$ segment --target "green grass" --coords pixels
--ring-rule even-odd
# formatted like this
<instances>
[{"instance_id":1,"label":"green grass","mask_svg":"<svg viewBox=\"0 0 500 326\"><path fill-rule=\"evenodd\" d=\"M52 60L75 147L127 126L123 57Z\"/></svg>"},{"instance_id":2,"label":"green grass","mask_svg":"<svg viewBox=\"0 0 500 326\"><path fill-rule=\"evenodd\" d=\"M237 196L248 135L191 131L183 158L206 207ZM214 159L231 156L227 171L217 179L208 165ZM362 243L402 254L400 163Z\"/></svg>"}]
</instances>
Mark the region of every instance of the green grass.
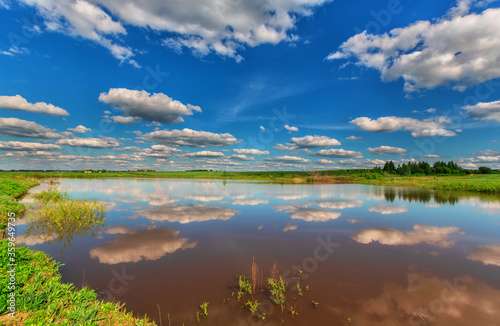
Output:
<instances>
[{"instance_id":1,"label":"green grass","mask_svg":"<svg viewBox=\"0 0 500 326\"><path fill-rule=\"evenodd\" d=\"M86 287L78 289L72 284L63 283L59 271L59 264L42 252L15 245L16 281L16 319L8 317L7 300L11 291L8 286L9 282L9 251L12 243L7 239L3 239L7 229L6 225L8 214L15 212L17 216L25 210L24 206L17 202L29 189L39 183L30 179L25 179L20 175L0 173L1 222L0 261L0 325L50 325L54 324L69 325L156 325L146 317L140 318L125 310L121 303L106 303L99 301L96 292ZM33 227L37 234L45 232L61 236L54 241L65 241L68 234L74 235L83 232L95 232L95 227L102 225L104 221L104 206L96 202L73 200L66 193L50 188L37 195L34 209L35 215L28 228Z\"/></svg>"},{"instance_id":2,"label":"green grass","mask_svg":"<svg viewBox=\"0 0 500 326\"><path fill-rule=\"evenodd\" d=\"M120 303L103 303L97 299L96 293L92 290L85 287L79 291L74 285L63 283L59 271L60 265L50 258L45 253L18 246L16 250L16 276L17 280L16 289L16 301L17 323L25 325L49 325L53 324L76 325L155 325L146 318L141 319L134 317L132 313L126 311ZM0 284L8 284L7 266L8 240L4 239L0 241ZM7 312L7 296L9 292L7 287L2 286L0 293L0 322L6 324L15 323L10 317L3 315Z\"/></svg>"},{"instance_id":3,"label":"green grass","mask_svg":"<svg viewBox=\"0 0 500 326\"><path fill-rule=\"evenodd\" d=\"M21 197L27 193L28 189L38 184L36 181L27 179L13 174L0 173L0 238L3 237L5 229L7 226L8 213L14 213L18 216L23 216L25 209L24 205L20 204L17 202Z\"/></svg>"}]
</instances>

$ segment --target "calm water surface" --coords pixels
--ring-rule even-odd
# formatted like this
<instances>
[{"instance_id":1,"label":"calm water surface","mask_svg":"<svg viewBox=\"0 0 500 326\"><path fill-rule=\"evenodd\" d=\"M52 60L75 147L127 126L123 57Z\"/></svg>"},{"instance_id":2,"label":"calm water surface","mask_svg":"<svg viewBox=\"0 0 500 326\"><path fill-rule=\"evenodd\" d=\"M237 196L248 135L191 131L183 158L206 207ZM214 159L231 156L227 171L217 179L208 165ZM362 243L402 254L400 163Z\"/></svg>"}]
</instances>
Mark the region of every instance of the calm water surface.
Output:
<instances>
[{"instance_id":1,"label":"calm water surface","mask_svg":"<svg viewBox=\"0 0 500 326\"><path fill-rule=\"evenodd\" d=\"M265 325L338 325L365 325L483 325L500 325L500 197L363 185L283 185L255 182L155 179L105 179L89 180L63 179L60 184L75 198L85 197L104 202L107 208L105 225L95 235L75 236L70 243L47 243L35 233L20 237L21 243L46 252L65 265L61 271L65 281L98 289L103 299L126 302L126 307L140 314L147 314L159 323L159 304L163 325L183 325L196 325L196 311L202 302L209 301L209 316L200 325L257 325L258 321L231 296L236 274L250 275L253 259L267 278L274 262L285 279L295 280L298 269L302 270L302 287L309 284L309 290L301 298L293 288L286 297L299 313L297 318L277 306L264 304L261 308L269 317ZM318 308L313 307L312 300L320 303ZM221 301L230 297L229 304Z\"/></svg>"}]
</instances>

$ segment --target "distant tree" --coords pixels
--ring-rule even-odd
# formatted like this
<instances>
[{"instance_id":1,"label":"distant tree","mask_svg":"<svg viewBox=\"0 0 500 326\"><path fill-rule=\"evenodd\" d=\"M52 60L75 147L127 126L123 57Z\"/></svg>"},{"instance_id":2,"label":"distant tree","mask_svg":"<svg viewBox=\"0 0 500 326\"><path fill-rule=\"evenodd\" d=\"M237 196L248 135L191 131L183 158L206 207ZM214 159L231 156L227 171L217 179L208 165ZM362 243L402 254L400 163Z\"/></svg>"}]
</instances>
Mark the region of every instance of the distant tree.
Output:
<instances>
[{"instance_id":1,"label":"distant tree","mask_svg":"<svg viewBox=\"0 0 500 326\"><path fill-rule=\"evenodd\" d=\"M493 170L491 168L483 166L482 166L478 168L478 172L476 173L481 174L492 174L493 172Z\"/></svg>"}]
</instances>

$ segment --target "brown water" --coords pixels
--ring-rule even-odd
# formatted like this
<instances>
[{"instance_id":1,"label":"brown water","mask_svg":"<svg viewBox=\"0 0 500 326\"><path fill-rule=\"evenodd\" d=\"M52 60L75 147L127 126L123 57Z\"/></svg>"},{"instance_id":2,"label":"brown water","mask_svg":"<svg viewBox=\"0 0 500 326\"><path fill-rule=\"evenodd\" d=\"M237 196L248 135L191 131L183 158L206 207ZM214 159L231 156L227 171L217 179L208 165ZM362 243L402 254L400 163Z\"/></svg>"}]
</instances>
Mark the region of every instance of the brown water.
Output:
<instances>
[{"instance_id":1,"label":"brown water","mask_svg":"<svg viewBox=\"0 0 500 326\"><path fill-rule=\"evenodd\" d=\"M34 233L20 240L27 245L36 246L66 265L61 270L65 281L80 285L84 282L90 287L99 290L103 299L126 302L126 307L139 314L147 314L159 324L172 325L197 325L196 313L201 302L209 302L207 318L201 321L201 325L385 325L500 325L500 197L361 185L282 185L254 182L154 179L65 180L61 184L74 198L84 196L107 203L106 224L93 239L90 235L74 237L70 246L46 244ZM303 297L294 288L287 291L285 311L265 300L268 294L260 293L254 298L261 302L259 313L265 312L269 317L264 324L242 307L248 296L238 302L231 292L237 292L235 275L250 274L253 259L267 278L275 262L280 274L294 286L300 269ZM287 307L293 307L300 315L293 317ZM313 307L312 300L320 303L318 308Z\"/></svg>"}]
</instances>

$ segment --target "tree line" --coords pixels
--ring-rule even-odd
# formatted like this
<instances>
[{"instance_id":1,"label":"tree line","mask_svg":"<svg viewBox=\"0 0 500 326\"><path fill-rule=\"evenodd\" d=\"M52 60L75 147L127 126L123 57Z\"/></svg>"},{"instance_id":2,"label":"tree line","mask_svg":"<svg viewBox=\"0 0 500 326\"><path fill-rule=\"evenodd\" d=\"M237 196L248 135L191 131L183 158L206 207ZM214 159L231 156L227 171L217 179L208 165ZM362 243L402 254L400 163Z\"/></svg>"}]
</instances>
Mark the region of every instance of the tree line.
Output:
<instances>
[{"instance_id":1,"label":"tree line","mask_svg":"<svg viewBox=\"0 0 500 326\"><path fill-rule=\"evenodd\" d=\"M379 167L373 168L374 172L383 173L403 175L405 176L410 175L455 175L478 174L490 174L495 172L491 169L483 166L478 168L477 170L465 169L459 166L453 161L446 162L442 161L437 161L431 165L426 162L411 162L395 165L393 161L387 161L383 168Z\"/></svg>"}]
</instances>

